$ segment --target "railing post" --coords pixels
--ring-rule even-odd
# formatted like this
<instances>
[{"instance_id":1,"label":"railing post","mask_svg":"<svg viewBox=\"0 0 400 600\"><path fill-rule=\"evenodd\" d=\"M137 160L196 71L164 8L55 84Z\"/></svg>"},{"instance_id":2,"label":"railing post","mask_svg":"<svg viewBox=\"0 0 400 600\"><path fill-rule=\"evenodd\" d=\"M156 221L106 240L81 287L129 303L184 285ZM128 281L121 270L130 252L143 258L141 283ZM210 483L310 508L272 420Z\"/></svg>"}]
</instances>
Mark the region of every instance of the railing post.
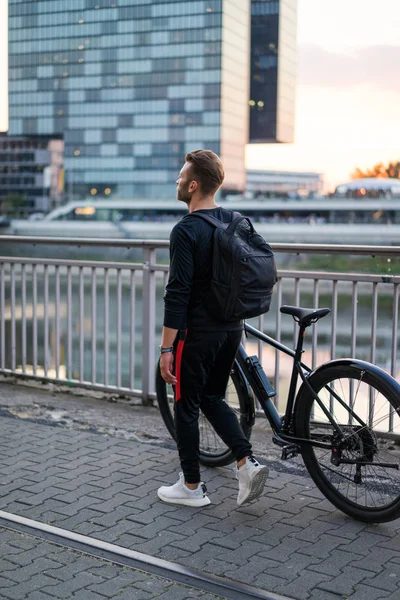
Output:
<instances>
[{"instance_id":1,"label":"railing post","mask_svg":"<svg viewBox=\"0 0 400 600\"><path fill-rule=\"evenodd\" d=\"M154 353L155 345L155 312L156 290L156 281L154 269L156 254L155 248L144 248L143 273L142 310L142 380L143 404L147 405L152 403L148 395L153 391L153 385L155 374Z\"/></svg>"}]
</instances>

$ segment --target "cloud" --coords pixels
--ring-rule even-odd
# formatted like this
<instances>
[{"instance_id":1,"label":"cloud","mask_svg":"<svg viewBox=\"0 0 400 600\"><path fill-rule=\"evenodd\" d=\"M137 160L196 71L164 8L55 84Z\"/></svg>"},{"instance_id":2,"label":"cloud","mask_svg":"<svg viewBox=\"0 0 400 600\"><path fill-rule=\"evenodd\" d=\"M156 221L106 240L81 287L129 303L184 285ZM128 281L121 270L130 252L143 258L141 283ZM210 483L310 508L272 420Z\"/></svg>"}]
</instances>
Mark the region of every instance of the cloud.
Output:
<instances>
[{"instance_id":1,"label":"cloud","mask_svg":"<svg viewBox=\"0 0 400 600\"><path fill-rule=\"evenodd\" d=\"M343 87L368 83L378 86L382 89L393 91L400 93L400 79L396 75L397 70L400 63L400 46L388 46L380 45L354 49L351 54L330 52L316 45L306 44L299 47L299 60L298 81L299 85L310 85L322 87Z\"/></svg>"}]
</instances>

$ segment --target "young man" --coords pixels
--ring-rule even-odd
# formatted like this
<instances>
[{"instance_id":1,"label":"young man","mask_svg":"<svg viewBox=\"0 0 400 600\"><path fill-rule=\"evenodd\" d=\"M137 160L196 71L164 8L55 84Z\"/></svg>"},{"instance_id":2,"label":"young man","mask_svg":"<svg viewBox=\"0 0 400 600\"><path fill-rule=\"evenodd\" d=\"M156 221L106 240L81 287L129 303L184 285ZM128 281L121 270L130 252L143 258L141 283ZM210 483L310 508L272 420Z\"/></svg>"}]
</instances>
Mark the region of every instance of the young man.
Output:
<instances>
[{"instance_id":1,"label":"young man","mask_svg":"<svg viewBox=\"0 0 400 600\"><path fill-rule=\"evenodd\" d=\"M186 203L190 212L173 228L170 238L170 274L165 296L164 326L162 334L160 366L162 376L166 382L175 386L175 422L178 448L182 471L176 484L159 488L158 497L165 502L200 507L210 503L205 486L200 480L198 415L200 408L222 439L232 450L237 461L236 475L239 483L238 505L256 498L262 493L268 472L267 467L259 464L252 456L251 445L245 437L235 414L224 400L229 375L242 335L243 325L242 321L230 322L221 322L214 319L207 309L205 301L212 274L212 253L214 228L206 221L194 215L197 210L210 214L227 224L232 220L232 212L219 207L215 204L215 195L225 179L222 162L217 155L209 150L197 150L187 154L177 182L177 199Z\"/></svg>"}]
</instances>

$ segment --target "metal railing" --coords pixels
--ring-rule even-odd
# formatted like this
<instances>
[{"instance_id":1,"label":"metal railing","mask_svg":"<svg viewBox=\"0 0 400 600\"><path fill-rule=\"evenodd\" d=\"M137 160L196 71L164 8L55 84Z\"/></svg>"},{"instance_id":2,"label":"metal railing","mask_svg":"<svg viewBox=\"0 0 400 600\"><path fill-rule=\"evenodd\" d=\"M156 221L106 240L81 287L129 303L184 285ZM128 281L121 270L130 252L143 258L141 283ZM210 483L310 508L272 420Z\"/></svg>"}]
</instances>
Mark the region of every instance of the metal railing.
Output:
<instances>
[{"instance_id":1,"label":"metal railing","mask_svg":"<svg viewBox=\"0 0 400 600\"><path fill-rule=\"evenodd\" d=\"M159 263L158 252L166 253L168 241L134 240L73 239L2 236L1 243L25 248L23 254L32 254L31 249L45 246L49 255L54 245L65 250L104 247L103 256L98 259L82 259L0 256L0 373L140 397L145 402L154 399L154 374L157 357L157 345L162 324L162 298L168 275L168 264ZM398 321L400 276L373 274L358 274L279 269L279 277L270 313L250 322L258 328L290 345L296 334L296 327L288 316L283 319L278 307L282 304L298 304L308 306L330 306L333 317L321 320L312 330L310 348L306 353L305 361L314 366L332 357L349 356L359 357L380 365L398 378ZM278 258L293 255L319 254L384 257L390 259L400 257L400 247L272 244ZM267 372L274 380L278 390L286 385L289 365L278 352L248 338L246 343L250 352L258 353ZM140 261L103 260L105 254L118 248L140 252Z\"/></svg>"}]
</instances>

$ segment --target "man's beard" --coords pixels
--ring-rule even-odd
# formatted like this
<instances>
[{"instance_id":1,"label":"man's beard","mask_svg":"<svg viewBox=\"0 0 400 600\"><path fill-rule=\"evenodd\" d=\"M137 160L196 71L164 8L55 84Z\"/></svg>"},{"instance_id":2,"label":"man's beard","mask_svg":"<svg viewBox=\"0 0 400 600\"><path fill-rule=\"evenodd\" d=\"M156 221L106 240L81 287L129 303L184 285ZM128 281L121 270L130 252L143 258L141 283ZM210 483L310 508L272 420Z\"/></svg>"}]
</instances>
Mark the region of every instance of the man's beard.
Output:
<instances>
[{"instance_id":1,"label":"man's beard","mask_svg":"<svg viewBox=\"0 0 400 600\"><path fill-rule=\"evenodd\" d=\"M179 188L177 192L177 200L184 202L188 205L189 205L191 200L192 194L188 193L188 189Z\"/></svg>"}]
</instances>

